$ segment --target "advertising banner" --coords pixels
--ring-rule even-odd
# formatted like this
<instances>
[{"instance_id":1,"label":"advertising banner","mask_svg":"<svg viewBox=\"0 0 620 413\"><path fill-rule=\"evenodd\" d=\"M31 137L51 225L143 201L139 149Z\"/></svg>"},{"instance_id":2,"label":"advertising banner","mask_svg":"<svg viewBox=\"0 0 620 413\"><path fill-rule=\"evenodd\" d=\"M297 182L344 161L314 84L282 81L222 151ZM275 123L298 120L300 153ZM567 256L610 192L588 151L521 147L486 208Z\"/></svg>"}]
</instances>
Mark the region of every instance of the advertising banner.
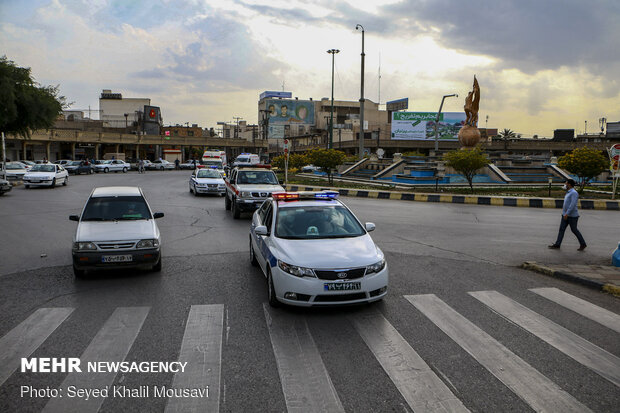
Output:
<instances>
[{"instance_id":1,"label":"advertising banner","mask_svg":"<svg viewBox=\"0 0 620 413\"><path fill-rule=\"evenodd\" d=\"M271 125L271 123L268 127L268 138L273 139L283 139L285 134L285 125Z\"/></svg>"},{"instance_id":2,"label":"advertising banner","mask_svg":"<svg viewBox=\"0 0 620 413\"><path fill-rule=\"evenodd\" d=\"M269 124L314 124L314 105L312 101L294 100L287 100L271 99L266 101L266 108L269 112Z\"/></svg>"},{"instance_id":3,"label":"advertising banner","mask_svg":"<svg viewBox=\"0 0 620 413\"><path fill-rule=\"evenodd\" d=\"M435 121L437 114L436 112L394 112L392 115L391 139L396 140L434 140L434 131ZM458 132L465 123L466 117L465 113L461 112L446 112L440 114L438 126L438 140L458 140Z\"/></svg>"}]
</instances>

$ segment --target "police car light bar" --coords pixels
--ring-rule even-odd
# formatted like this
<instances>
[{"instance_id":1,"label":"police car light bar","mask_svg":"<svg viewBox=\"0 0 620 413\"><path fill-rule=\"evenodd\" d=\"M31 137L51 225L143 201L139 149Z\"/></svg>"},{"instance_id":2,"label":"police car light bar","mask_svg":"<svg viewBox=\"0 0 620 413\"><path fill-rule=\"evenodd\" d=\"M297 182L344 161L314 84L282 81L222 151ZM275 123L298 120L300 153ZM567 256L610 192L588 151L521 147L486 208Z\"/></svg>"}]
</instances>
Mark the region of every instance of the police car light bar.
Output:
<instances>
[{"instance_id":1,"label":"police car light bar","mask_svg":"<svg viewBox=\"0 0 620 413\"><path fill-rule=\"evenodd\" d=\"M335 191L323 191L321 192L285 192L273 193L272 196L274 200L283 201L306 200L314 199L317 200L329 200L338 199L339 193Z\"/></svg>"}]
</instances>

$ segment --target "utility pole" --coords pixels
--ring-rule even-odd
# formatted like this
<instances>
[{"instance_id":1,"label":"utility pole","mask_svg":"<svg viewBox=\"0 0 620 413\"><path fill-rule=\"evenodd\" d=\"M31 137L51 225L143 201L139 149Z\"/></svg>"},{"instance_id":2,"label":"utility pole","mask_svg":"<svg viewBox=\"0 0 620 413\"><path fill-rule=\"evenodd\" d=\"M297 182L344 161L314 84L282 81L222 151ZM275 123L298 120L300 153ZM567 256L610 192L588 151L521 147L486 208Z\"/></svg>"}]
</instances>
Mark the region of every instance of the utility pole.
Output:
<instances>
[{"instance_id":1,"label":"utility pole","mask_svg":"<svg viewBox=\"0 0 620 413\"><path fill-rule=\"evenodd\" d=\"M330 121L329 134L328 149L331 149L333 146L333 122L334 100L334 70L335 54L339 53L339 49L331 49L326 52L332 55L332 73L331 96L331 116Z\"/></svg>"},{"instance_id":2,"label":"utility pole","mask_svg":"<svg viewBox=\"0 0 620 413\"><path fill-rule=\"evenodd\" d=\"M364 100L364 69L365 63L364 40L364 34L365 32L363 26L359 24L356 25L356 30L361 28L362 34L362 41L361 64L361 96L359 101L360 103L360 125L359 148L359 158L363 160L364 152Z\"/></svg>"},{"instance_id":3,"label":"utility pole","mask_svg":"<svg viewBox=\"0 0 620 413\"><path fill-rule=\"evenodd\" d=\"M448 95L443 95L439 110L437 114L434 127L435 143L435 152L439 151L438 150L438 131L437 127L440 117L443 105L445 98L450 97L458 97L458 95L456 94L452 94Z\"/></svg>"},{"instance_id":4,"label":"utility pole","mask_svg":"<svg viewBox=\"0 0 620 413\"><path fill-rule=\"evenodd\" d=\"M240 117L233 117L234 120L236 120L236 125L234 133L234 137L235 139L238 138L239 134L238 135L239 129L239 120L243 119Z\"/></svg>"}]
</instances>

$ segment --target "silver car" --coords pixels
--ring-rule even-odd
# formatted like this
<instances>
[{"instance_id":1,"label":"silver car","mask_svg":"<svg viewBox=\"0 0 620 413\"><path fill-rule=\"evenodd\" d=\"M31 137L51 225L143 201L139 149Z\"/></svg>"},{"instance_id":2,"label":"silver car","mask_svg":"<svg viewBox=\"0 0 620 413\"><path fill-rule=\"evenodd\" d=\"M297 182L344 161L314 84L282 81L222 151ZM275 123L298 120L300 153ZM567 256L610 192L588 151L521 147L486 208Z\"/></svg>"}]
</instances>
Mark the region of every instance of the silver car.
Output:
<instances>
[{"instance_id":1,"label":"silver car","mask_svg":"<svg viewBox=\"0 0 620 413\"><path fill-rule=\"evenodd\" d=\"M70 215L70 220L79 222L73 241L72 256L75 277L82 277L87 270L109 269L118 267L148 269L160 272L162 263L161 252L161 235L155 220L164 216L161 212L153 213L145 198L141 189L137 187L100 187L93 190L80 215Z\"/></svg>"}]
</instances>

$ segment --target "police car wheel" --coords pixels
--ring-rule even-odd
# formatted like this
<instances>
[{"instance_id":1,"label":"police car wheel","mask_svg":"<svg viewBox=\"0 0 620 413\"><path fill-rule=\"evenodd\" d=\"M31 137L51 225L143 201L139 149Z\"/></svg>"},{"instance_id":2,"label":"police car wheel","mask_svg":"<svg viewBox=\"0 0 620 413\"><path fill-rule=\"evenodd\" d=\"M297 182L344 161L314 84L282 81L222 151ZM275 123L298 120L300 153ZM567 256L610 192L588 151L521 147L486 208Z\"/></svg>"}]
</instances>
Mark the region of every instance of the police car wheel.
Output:
<instances>
[{"instance_id":1,"label":"police car wheel","mask_svg":"<svg viewBox=\"0 0 620 413\"><path fill-rule=\"evenodd\" d=\"M277 300L272 278L270 269L268 271L267 279L268 285L268 297L269 305L272 307L279 307L281 303Z\"/></svg>"},{"instance_id":2,"label":"police car wheel","mask_svg":"<svg viewBox=\"0 0 620 413\"><path fill-rule=\"evenodd\" d=\"M198 191L197 193L196 188L194 185L193 192L196 197L198 196Z\"/></svg>"},{"instance_id":3,"label":"police car wheel","mask_svg":"<svg viewBox=\"0 0 620 413\"><path fill-rule=\"evenodd\" d=\"M231 208L231 202L230 200L226 194L224 194L225 198L225 210L230 210Z\"/></svg>"},{"instance_id":4,"label":"police car wheel","mask_svg":"<svg viewBox=\"0 0 620 413\"><path fill-rule=\"evenodd\" d=\"M240 211L236 201L233 200L231 208L232 210L233 218L235 219L239 219L240 217Z\"/></svg>"},{"instance_id":5,"label":"police car wheel","mask_svg":"<svg viewBox=\"0 0 620 413\"><path fill-rule=\"evenodd\" d=\"M252 243L251 238L251 234L249 243L250 249L250 260L252 265L254 266L258 266L258 262L256 258Z\"/></svg>"}]
</instances>

